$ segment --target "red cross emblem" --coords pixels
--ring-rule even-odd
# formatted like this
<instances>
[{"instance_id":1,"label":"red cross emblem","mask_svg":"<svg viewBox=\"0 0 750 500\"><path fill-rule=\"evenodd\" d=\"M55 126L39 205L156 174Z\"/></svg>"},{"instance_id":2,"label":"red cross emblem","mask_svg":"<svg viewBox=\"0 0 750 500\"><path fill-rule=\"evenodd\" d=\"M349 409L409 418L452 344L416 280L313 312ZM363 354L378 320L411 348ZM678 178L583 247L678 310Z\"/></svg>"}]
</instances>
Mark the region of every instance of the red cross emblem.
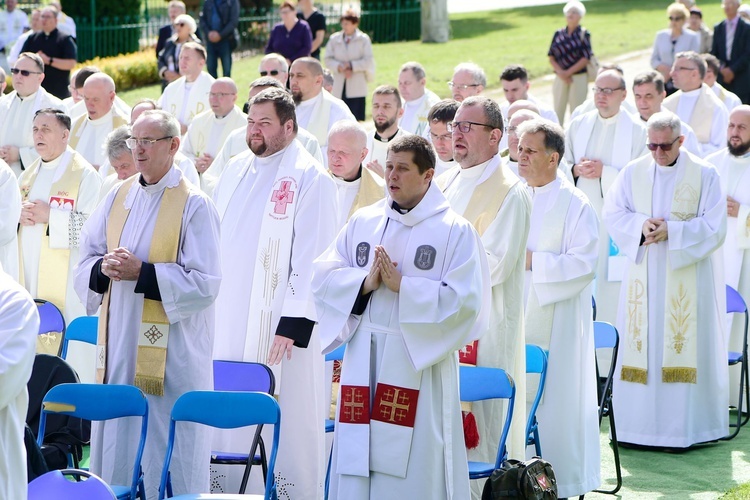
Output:
<instances>
[{"instance_id":1,"label":"red cross emblem","mask_svg":"<svg viewBox=\"0 0 750 500\"><path fill-rule=\"evenodd\" d=\"M367 386L358 386L342 385L341 390L339 414L339 422L350 424L369 424L370 416L370 388Z\"/></svg>"},{"instance_id":2,"label":"red cross emblem","mask_svg":"<svg viewBox=\"0 0 750 500\"><path fill-rule=\"evenodd\" d=\"M419 390L400 387L378 383L376 387L375 402L375 407L371 418L378 421L408 427L414 427Z\"/></svg>"},{"instance_id":3,"label":"red cross emblem","mask_svg":"<svg viewBox=\"0 0 750 500\"><path fill-rule=\"evenodd\" d=\"M279 214L286 214L287 205L293 203L294 199L294 192L290 190L291 181L282 181L280 184L280 189L272 191L271 202L275 202L274 213Z\"/></svg>"},{"instance_id":4,"label":"red cross emblem","mask_svg":"<svg viewBox=\"0 0 750 500\"><path fill-rule=\"evenodd\" d=\"M459 352L459 362L463 364L475 366L477 365L477 351L478 341L473 341L472 343L468 344L462 348Z\"/></svg>"}]
</instances>

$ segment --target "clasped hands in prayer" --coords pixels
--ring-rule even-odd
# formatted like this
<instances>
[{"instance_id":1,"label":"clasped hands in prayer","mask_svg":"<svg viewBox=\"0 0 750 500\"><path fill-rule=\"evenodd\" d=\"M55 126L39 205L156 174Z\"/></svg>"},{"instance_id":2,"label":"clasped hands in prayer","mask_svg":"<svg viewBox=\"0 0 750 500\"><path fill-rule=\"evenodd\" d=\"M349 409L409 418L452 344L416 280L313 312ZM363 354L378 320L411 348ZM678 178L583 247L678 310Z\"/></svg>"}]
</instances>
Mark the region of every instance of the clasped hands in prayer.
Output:
<instances>
[{"instance_id":1,"label":"clasped hands in prayer","mask_svg":"<svg viewBox=\"0 0 750 500\"><path fill-rule=\"evenodd\" d=\"M199 174L203 174L211 165L214 159L212 156L206 153L204 153L197 157L194 163L197 170Z\"/></svg>"},{"instance_id":2,"label":"clasped hands in prayer","mask_svg":"<svg viewBox=\"0 0 750 500\"><path fill-rule=\"evenodd\" d=\"M20 157L19 150L17 146L8 146L0 147L0 158L10 164L14 162L19 161Z\"/></svg>"},{"instance_id":3,"label":"clasped hands in prayer","mask_svg":"<svg viewBox=\"0 0 750 500\"><path fill-rule=\"evenodd\" d=\"M642 233L645 238L643 246L645 246L667 240L668 236L667 221L663 218L650 218L645 221L642 229Z\"/></svg>"},{"instance_id":4,"label":"clasped hands in prayer","mask_svg":"<svg viewBox=\"0 0 750 500\"><path fill-rule=\"evenodd\" d=\"M396 293L400 292L400 287L402 276L396 267L398 263L391 260L383 246L377 245L375 248L375 257L367 277L366 277L362 287L362 294L365 295L378 289L381 284L385 284L387 288Z\"/></svg>"},{"instance_id":5,"label":"clasped hands in prayer","mask_svg":"<svg viewBox=\"0 0 750 500\"><path fill-rule=\"evenodd\" d=\"M740 203L736 200L730 196L727 196L727 216L732 217L738 217Z\"/></svg>"},{"instance_id":6,"label":"clasped hands in prayer","mask_svg":"<svg viewBox=\"0 0 750 500\"><path fill-rule=\"evenodd\" d=\"M50 208L49 204L44 202L41 200L27 201L22 204L22 210L20 215L19 222L22 226L32 226L36 224L47 223L49 222Z\"/></svg>"},{"instance_id":7,"label":"clasped hands in prayer","mask_svg":"<svg viewBox=\"0 0 750 500\"><path fill-rule=\"evenodd\" d=\"M579 164L574 165L573 172L575 177L581 177L591 179L596 179L601 178L603 169L603 163L599 160L582 158Z\"/></svg>"},{"instance_id":8,"label":"clasped hands in prayer","mask_svg":"<svg viewBox=\"0 0 750 500\"><path fill-rule=\"evenodd\" d=\"M104 255L102 260L101 269L102 273L114 281L136 281L139 277L142 265L142 261L127 249L123 247L118 247L115 250Z\"/></svg>"}]
</instances>

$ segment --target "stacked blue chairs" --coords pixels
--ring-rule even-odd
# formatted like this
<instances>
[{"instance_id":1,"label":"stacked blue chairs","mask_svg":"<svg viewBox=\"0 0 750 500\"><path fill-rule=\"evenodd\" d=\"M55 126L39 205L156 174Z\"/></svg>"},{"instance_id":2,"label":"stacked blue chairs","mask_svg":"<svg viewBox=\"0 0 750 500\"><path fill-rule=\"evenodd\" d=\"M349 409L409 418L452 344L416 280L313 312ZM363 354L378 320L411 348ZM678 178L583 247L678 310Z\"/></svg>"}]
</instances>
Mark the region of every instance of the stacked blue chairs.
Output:
<instances>
[{"instance_id":1,"label":"stacked blue chairs","mask_svg":"<svg viewBox=\"0 0 750 500\"><path fill-rule=\"evenodd\" d=\"M75 469L67 469L63 470L53 470L33 480L28 487L28 500L79 500L83 499L90 500L116 500L117 497L112 489L99 477L87 471ZM67 479L66 475L76 476L78 480L74 481Z\"/></svg>"},{"instance_id":2,"label":"stacked blue chairs","mask_svg":"<svg viewBox=\"0 0 750 500\"><path fill-rule=\"evenodd\" d=\"M135 386L107 384L78 384L60 384L49 390L43 401L38 436L38 442L41 447L48 414L61 414L96 421L102 421L125 417L142 417L141 433L133 467L132 481L130 485L110 485L118 500L136 500L134 499L146 500L141 464L148 426L148 402L142 391Z\"/></svg>"},{"instance_id":3,"label":"stacked blue chairs","mask_svg":"<svg viewBox=\"0 0 750 500\"><path fill-rule=\"evenodd\" d=\"M98 324L98 317L94 316L83 316L74 319L66 328L62 344L62 348L60 356L63 359L67 359L68 349L70 341L78 341L93 345L97 344Z\"/></svg>"},{"instance_id":4,"label":"stacked blue chairs","mask_svg":"<svg viewBox=\"0 0 750 500\"><path fill-rule=\"evenodd\" d=\"M224 429L270 424L274 426L273 438L265 483L264 500L276 499L276 487L274 477L274 471L279 442L281 413L277 402L271 395L259 392L191 391L180 396L172 408L166 454L160 482L158 499L171 498L182 500L191 500L215 498L219 499L258 499L258 495L214 495L202 493L186 494L173 497L169 469L173 452L176 427L177 422L191 422Z\"/></svg>"},{"instance_id":5,"label":"stacked blue chairs","mask_svg":"<svg viewBox=\"0 0 750 500\"><path fill-rule=\"evenodd\" d=\"M544 389L545 385L547 369L547 354L542 348L536 345L526 344L526 374L539 374L539 380L535 397L529 411L526 428L526 442L527 446L534 445L536 456L542 457L542 452L538 429L538 424L536 414Z\"/></svg>"}]
</instances>

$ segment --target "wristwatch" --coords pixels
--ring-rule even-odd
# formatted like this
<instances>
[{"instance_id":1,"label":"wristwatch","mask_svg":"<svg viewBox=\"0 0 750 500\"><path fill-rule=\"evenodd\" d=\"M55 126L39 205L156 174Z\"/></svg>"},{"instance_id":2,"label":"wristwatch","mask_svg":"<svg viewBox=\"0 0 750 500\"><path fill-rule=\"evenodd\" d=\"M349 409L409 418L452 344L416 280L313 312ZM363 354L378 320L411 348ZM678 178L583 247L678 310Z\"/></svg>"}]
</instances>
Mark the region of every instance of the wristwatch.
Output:
<instances>
[{"instance_id":1,"label":"wristwatch","mask_svg":"<svg viewBox=\"0 0 750 500\"><path fill-rule=\"evenodd\" d=\"M52 57L50 57L49 65L53 65L52 64L54 60L54 58Z\"/></svg>"}]
</instances>

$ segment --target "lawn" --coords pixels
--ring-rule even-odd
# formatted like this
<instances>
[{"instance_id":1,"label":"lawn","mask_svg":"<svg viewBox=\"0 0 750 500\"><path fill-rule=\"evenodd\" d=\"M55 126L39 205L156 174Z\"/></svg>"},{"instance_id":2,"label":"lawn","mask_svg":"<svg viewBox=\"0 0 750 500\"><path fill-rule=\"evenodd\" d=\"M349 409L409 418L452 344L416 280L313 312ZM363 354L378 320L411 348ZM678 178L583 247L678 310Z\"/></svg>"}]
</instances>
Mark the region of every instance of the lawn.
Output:
<instances>
[{"instance_id":1,"label":"lawn","mask_svg":"<svg viewBox=\"0 0 750 500\"><path fill-rule=\"evenodd\" d=\"M427 71L428 87L443 97L450 96L445 83L451 78L453 67L460 62L470 60L480 64L488 74L488 88L499 88L499 74L504 66L513 63L525 64L533 79L551 71L546 54L553 32L565 24L560 5L552 5L474 13L451 15L452 40L444 44L424 44L420 42L406 42L374 45L373 50L377 65L376 78L370 84L370 91L380 84L396 84L399 67L406 61L413 60L421 62ZM600 61L627 52L651 47L656 31L667 26L665 8L671 2L647 0L597 0L587 3L588 12L582 24L592 32L592 44ZM233 78L241 89L246 89L251 81L257 77L259 55L235 61L233 68ZM118 94L130 105L144 97L158 98L160 91L159 84L125 91ZM719 0L701 0L701 6L707 24L713 24L723 18Z\"/></svg>"}]
</instances>

